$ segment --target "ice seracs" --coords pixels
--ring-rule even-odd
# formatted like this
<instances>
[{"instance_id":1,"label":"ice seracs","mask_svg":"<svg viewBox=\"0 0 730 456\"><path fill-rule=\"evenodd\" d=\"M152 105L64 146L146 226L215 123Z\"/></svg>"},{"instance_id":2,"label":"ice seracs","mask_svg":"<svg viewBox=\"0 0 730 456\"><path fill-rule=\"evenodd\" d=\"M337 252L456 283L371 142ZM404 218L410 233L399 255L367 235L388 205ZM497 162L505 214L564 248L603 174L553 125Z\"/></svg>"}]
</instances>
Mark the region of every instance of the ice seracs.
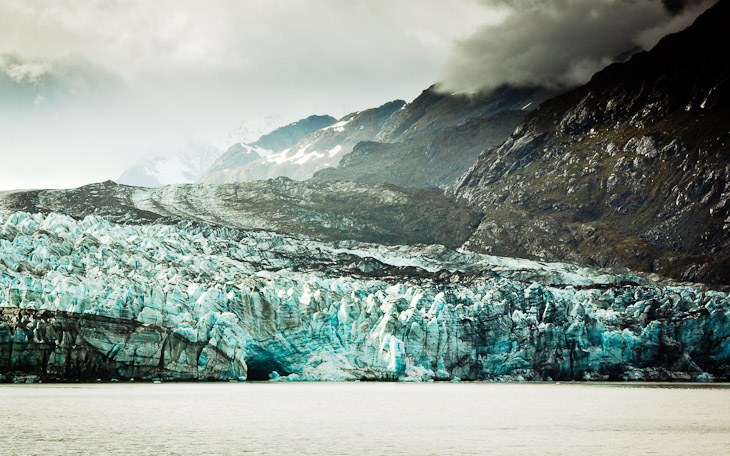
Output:
<instances>
[{"instance_id":1,"label":"ice seracs","mask_svg":"<svg viewBox=\"0 0 730 456\"><path fill-rule=\"evenodd\" d=\"M95 215L79 220L57 214L20 213L0 215L0 371L44 378L115 378L331 380L478 380L613 379L700 380L728 377L730 353L730 299L726 294L685 286L662 286L631 274L616 274L559 263L550 264L458 252L441 247L388 247L352 242L327 243L261 231L242 231L189 223L117 225Z\"/></svg>"}]
</instances>

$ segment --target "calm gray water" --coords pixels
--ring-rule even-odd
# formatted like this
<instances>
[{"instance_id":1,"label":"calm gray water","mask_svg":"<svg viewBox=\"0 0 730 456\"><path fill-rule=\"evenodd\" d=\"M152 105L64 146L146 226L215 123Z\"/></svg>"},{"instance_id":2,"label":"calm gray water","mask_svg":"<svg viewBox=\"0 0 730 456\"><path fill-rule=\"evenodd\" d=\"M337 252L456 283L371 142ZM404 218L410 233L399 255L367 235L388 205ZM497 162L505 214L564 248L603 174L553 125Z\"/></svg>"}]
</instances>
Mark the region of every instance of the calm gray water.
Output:
<instances>
[{"instance_id":1,"label":"calm gray water","mask_svg":"<svg viewBox=\"0 0 730 456\"><path fill-rule=\"evenodd\" d=\"M153 455L162 454L196 455L233 454L274 455L286 454L323 455L362 454L384 455L501 454L591 454L730 455L730 387L656 386L561 384L460 384L322 383L132 384L117 383L74 385L0 385L0 455L84 455L117 454Z\"/></svg>"}]
</instances>

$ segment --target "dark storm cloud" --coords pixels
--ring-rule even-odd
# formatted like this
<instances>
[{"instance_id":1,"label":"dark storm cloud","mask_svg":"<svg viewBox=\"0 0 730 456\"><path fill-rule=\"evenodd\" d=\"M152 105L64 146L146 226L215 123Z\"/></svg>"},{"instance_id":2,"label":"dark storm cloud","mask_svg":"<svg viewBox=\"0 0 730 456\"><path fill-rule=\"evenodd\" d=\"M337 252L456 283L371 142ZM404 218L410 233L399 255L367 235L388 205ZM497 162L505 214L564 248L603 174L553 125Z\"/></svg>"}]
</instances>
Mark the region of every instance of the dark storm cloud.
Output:
<instances>
[{"instance_id":1,"label":"dark storm cloud","mask_svg":"<svg viewBox=\"0 0 730 456\"><path fill-rule=\"evenodd\" d=\"M670 14L675 15L681 13L684 9L690 5L700 3L699 1L687 0L662 0L662 3L665 8Z\"/></svg>"},{"instance_id":2,"label":"dark storm cloud","mask_svg":"<svg viewBox=\"0 0 730 456\"><path fill-rule=\"evenodd\" d=\"M628 51L638 48L651 48L663 35L682 29L714 2L638 0L484 0L485 5L507 9L506 20L498 24L484 26L468 38L457 43L453 53L442 70L442 90L452 92L470 92L497 87L504 84L518 85L574 86L585 82L595 73Z\"/></svg>"}]
</instances>

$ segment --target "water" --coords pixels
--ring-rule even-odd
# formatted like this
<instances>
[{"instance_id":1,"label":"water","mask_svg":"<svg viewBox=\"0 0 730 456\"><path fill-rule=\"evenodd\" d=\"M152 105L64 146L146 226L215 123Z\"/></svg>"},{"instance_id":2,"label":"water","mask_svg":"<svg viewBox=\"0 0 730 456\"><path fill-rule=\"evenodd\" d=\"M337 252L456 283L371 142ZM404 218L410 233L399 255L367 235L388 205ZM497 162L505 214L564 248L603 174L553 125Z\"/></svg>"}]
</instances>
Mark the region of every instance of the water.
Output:
<instances>
[{"instance_id":1,"label":"water","mask_svg":"<svg viewBox=\"0 0 730 456\"><path fill-rule=\"evenodd\" d=\"M565 384L410 384L366 383L334 384L287 383L149 384L113 383L73 385L0 385L0 455L24 455L175 454L332 455L353 454L394 455L583 454L600 455L652 454L669 455L730 455L730 390L729 386L667 385L644 386Z\"/></svg>"}]
</instances>

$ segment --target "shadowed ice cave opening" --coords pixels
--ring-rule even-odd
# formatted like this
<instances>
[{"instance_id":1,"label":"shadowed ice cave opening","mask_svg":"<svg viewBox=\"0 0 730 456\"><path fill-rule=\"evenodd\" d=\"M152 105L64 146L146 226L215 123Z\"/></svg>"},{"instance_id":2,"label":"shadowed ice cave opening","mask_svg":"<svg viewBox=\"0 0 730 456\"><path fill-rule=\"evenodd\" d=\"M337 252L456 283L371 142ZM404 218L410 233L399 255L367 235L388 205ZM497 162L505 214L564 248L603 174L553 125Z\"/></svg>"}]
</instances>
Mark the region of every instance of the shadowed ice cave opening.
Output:
<instances>
[{"instance_id":1,"label":"shadowed ice cave opening","mask_svg":"<svg viewBox=\"0 0 730 456\"><path fill-rule=\"evenodd\" d=\"M245 360L248 368L247 375L247 381L267 381L271 378L271 374L274 372L282 376L289 375L291 372L273 359L273 357L271 353L264 350L256 350L249 359Z\"/></svg>"}]
</instances>

